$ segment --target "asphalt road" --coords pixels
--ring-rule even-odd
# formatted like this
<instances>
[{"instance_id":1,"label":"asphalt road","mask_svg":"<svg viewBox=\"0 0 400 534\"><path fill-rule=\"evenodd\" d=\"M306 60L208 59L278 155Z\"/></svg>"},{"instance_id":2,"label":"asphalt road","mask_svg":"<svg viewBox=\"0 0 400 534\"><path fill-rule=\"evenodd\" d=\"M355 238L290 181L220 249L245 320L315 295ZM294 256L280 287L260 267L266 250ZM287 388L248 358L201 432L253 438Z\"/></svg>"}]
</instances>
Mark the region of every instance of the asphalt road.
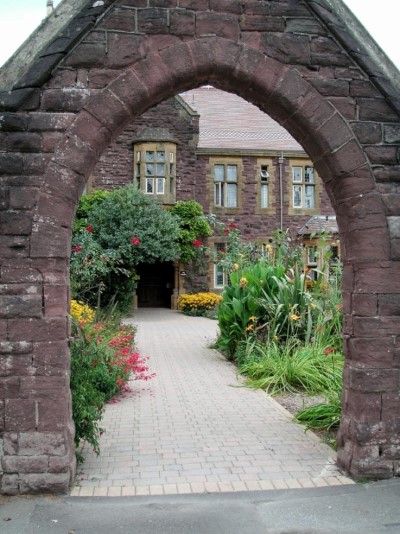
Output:
<instances>
[{"instance_id":1,"label":"asphalt road","mask_svg":"<svg viewBox=\"0 0 400 534\"><path fill-rule=\"evenodd\" d=\"M153 534L295 534L333 533L382 534L400 533L400 478L391 480L364 484L305 489L213 494L142 497L95 498L59 497L26 497L0 498L0 534L116 534L120 533Z\"/></svg>"}]
</instances>

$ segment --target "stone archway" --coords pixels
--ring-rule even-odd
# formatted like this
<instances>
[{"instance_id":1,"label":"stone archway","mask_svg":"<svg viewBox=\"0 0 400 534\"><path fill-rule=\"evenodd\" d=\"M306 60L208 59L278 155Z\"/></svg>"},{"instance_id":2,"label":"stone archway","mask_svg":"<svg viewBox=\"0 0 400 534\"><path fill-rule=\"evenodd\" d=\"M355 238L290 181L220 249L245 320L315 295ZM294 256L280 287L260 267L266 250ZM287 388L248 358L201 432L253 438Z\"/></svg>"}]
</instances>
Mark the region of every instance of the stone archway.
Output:
<instances>
[{"instance_id":1,"label":"stone archway","mask_svg":"<svg viewBox=\"0 0 400 534\"><path fill-rule=\"evenodd\" d=\"M389 189L379 186L372 164L380 163L381 184L397 175L396 163L398 126L381 124L386 116L393 124L397 117L379 96L377 100L378 112L365 105L365 119L349 121L344 103L324 95L320 87L331 79L321 76L319 89L294 66L271 58L257 48L230 38L214 35L178 41L171 39L161 47L156 39L152 40L146 54L122 70L107 72L107 84L70 112L59 113L65 106L65 92L55 92L51 84L41 88L42 104L51 101L50 109L39 111L20 110L5 117L10 132L21 131L20 138L13 132L9 146L22 153L43 135L35 157L16 157L12 154L1 162L7 188L3 203L7 210L0 227L6 239L2 255L1 277L6 305L0 322L1 346L8 365L1 383L4 415L2 491L6 493L41 491L67 491L74 473L73 432L70 410L68 363L68 265L71 227L76 204L91 170L110 141L134 118L152 106L184 89L192 88L206 82L235 93L256 105L283 125L308 152L324 182L336 212L345 251L344 292L346 365L344 378L343 413L339 436L338 462L354 476L388 477L398 474L400 451L398 440L399 372L397 337L400 328L397 204ZM19 197L10 176L27 173L31 170L29 182L17 181ZM379 147L372 146L376 124L380 125ZM34 219L18 210L17 206L25 206Z\"/></svg>"}]
</instances>

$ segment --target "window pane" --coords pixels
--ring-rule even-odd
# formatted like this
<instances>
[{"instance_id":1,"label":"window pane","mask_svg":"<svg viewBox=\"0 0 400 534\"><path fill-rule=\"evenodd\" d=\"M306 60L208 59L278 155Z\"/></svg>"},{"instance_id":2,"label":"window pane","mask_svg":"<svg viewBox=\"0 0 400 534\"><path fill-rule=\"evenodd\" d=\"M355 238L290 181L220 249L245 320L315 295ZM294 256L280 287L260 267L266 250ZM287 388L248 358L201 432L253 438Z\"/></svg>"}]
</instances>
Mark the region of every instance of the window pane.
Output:
<instances>
[{"instance_id":1,"label":"window pane","mask_svg":"<svg viewBox=\"0 0 400 534\"><path fill-rule=\"evenodd\" d=\"M226 207L233 207L233 208L237 207L237 185L235 184L227 184L226 199Z\"/></svg>"},{"instance_id":2,"label":"window pane","mask_svg":"<svg viewBox=\"0 0 400 534\"><path fill-rule=\"evenodd\" d=\"M165 164L161 163L157 163L156 166L156 172L157 176L165 176Z\"/></svg>"},{"instance_id":3,"label":"window pane","mask_svg":"<svg viewBox=\"0 0 400 534\"><path fill-rule=\"evenodd\" d=\"M224 273L222 269L219 266L215 265L215 287L223 287L224 285Z\"/></svg>"},{"instance_id":4,"label":"window pane","mask_svg":"<svg viewBox=\"0 0 400 534\"><path fill-rule=\"evenodd\" d=\"M302 167L293 167L292 170L292 176L293 182L302 182Z\"/></svg>"},{"instance_id":5,"label":"window pane","mask_svg":"<svg viewBox=\"0 0 400 534\"><path fill-rule=\"evenodd\" d=\"M268 185L264 184L262 184L261 187L261 208L267 208L268 206Z\"/></svg>"},{"instance_id":6,"label":"window pane","mask_svg":"<svg viewBox=\"0 0 400 534\"><path fill-rule=\"evenodd\" d=\"M149 176L154 176L154 164L150 163L147 163L146 166L146 175Z\"/></svg>"},{"instance_id":7,"label":"window pane","mask_svg":"<svg viewBox=\"0 0 400 534\"><path fill-rule=\"evenodd\" d=\"M163 151L157 151L156 158L157 158L157 162L164 162L165 160L165 152Z\"/></svg>"},{"instance_id":8,"label":"window pane","mask_svg":"<svg viewBox=\"0 0 400 534\"><path fill-rule=\"evenodd\" d=\"M237 166L235 165L227 165L227 181L230 182L237 182Z\"/></svg>"},{"instance_id":9,"label":"window pane","mask_svg":"<svg viewBox=\"0 0 400 534\"><path fill-rule=\"evenodd\" d=\"M223 184L221 183L215 183L214 188L214 200L215 206L222 206L223 194Z\"/></svg>"},{"instance_id":10,"label":"window pane","mask_svg":"<svg viewBox=\"0 0 400 534\"><path fill-rule=\"evenodd\" d=\"M261 182L268 182L269 175L268 170L268 166L263 165L262 167L261 165Z\"/></svg>"},{"instance_id":11,"label":"window pane","mask_svg":"<svg viewBox=\"0 0 400 534\"><path fill-rule=\"evenodd\" d=\"M146 162L153 162L154 160L154 152L152 151L146 151Z\"/></svg>"},{"instance_id":12,"label":"window pane","mask_svg":"<svg viewBox=\"0 0 400 534\"><path fill-rule=\"evenodd\" d=\"M308 247L307 250L307 262L310 263L315 263L317 262L316 249L315 247Z\"/></svg>"},{"instance_id":13,"label":"window pane","mask_svg":"<svg viewBox=\"0 0 400 534\"><path fill-rule=\"evenodd\" d=\"M312 185L308 185L306 186L305 187L305 207L311 209L315 207L315 187Z\"/></svg>"},{"instance_id":14,"label":"window pane","mask_svg":"<svg viewBox=\"0 0 400 534\"><path fill-rule=\"evenodd\" d=\"M214 165L214 181L218 182L222 182L224 179L224 165Z\"/></svg>"},{"instance_id":15,"label":"window pane","mask_svg":"<svg viewBox=\"0 0 400 534\"><path fill-rule=\"evenodd\" d=\"M146 193L152 194L154 191L154 179L152 178L146 178Z\"/></svg>"},{"instance_id":16,"label":"window pane","mask_svg":"<svg viewBox=\"0 0 400 534\"><path fill-rule=\"evenodd\" d=\"M293 186L293 206L296 208L301 208L302 206L302 187L300 186Z\"/></svg>"},{"instance_id":17,"label":"window pane","mask_svg":"<svg viewBox=\"0 0 400 534\"><path fill-rule=\"evenodd\" d=\"M164 189L165 179L163 178L158 178L156 179L157 185L157 194L164 194Z\"/></svg>"},{"instance_id":18,"label":"window pane","mask_svg":"<svg viewBox=\"0 0 400 534\"><path fill-rule=\"evenodd\" d=\"M305 169L305 183L309 183L313 184L314 182L314 168L310 166L306 166Z\"/></svg>"}]
</instances>

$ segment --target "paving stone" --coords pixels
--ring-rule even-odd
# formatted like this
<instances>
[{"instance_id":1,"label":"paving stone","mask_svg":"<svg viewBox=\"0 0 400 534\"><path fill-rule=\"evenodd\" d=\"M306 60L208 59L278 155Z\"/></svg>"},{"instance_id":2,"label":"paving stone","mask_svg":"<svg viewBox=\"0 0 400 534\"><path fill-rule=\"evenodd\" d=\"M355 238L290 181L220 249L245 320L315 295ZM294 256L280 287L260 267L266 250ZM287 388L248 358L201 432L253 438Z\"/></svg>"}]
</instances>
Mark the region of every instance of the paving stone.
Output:
<instances>
[{"instance_id":1,"label":"paving stone","mask_svg":"<svg viewBox=\"0 0 400 534\"><path fill-rule=\"evenodd\" d=\"M80 468L80 474L71 496L106 496L245 491L325 486L353 483L335 467L335 453L314 435L293 422L289 413L263 392L235 386L241 385L234 366L209 346L216 336L217 322L204 318L188 317L174 311L157 309L139 309L129 321L137 325L136 349L142 354L150 357L148 364L157 377L148 382L130 381L131 392L124 395L117 403L107 405L101 426L107 430L100 440L101 454L97 458L88 445L82 450L86 460Z\"/></svg>"}]
</instances>

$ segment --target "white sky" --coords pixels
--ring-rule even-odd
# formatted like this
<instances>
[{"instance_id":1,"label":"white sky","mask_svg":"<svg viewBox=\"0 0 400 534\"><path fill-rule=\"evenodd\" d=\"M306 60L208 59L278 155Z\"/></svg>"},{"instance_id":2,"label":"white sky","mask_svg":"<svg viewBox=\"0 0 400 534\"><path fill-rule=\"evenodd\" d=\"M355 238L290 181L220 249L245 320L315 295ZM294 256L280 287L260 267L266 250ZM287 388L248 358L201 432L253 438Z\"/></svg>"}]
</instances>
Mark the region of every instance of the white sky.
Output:
<instances>
[{"instance_id":1,"label":"white sky","mask_svg":"<svg viewBox=\"0 0 400 534\"><path fill-rule=\"evenodd\" d=\"M400 71L400 48L397 35L400 17L400 0L344 0L349 7L395 64ZM39 24L46 14L46 0L0 0L0 65L4 64L13 53ZM54 0L54 6L58 5L61 0Z\"/></svg>"}]
</instances>

